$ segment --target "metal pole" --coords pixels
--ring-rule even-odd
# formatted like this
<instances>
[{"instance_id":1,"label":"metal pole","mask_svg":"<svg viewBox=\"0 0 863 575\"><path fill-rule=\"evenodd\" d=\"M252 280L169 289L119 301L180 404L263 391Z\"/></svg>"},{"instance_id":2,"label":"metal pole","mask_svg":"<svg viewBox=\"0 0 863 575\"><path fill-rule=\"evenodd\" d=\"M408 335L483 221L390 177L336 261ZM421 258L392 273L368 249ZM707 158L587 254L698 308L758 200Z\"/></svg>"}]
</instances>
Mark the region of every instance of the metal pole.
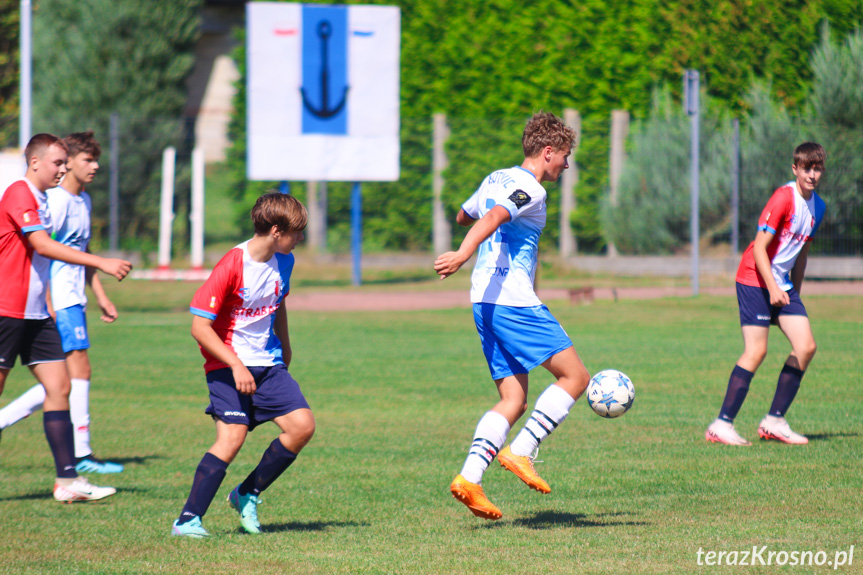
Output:
<instances>
[{"instance_id":1,"label":"metal pole","mask_svg":"<svg viewBox=\"0 0 863 575\"><path fill-rule=\"evenodd\" d=\"M116 253L118 249L119 211L119 141L118 128L119 118L117 113L110 114L109 129L110 155L109 194L109 250Z\"/></svg>"},{"instance_id":2,"label":"metal pole","mask_svg":"<svg viewBox=\"0 0 863 575\"><path fill-rule=\"evenodd\" d=\"M290 185L288 181L281 181L278 188L280 193L285 194L290 194Z\"/></svg>"},{"instance_id":3,"label":"metal pole","mask_svg":"<svg viewBox=\"0 0 863 575\"><path fill-rule=\"evenodd\" d=\"M691 171L690 175L691 189L691 234L692 256L692 287L694 296L699 295L699 162L699 72L695 70L686 70L684 77L685 89L685 101L686 111L691 119Z\"/></svg>"},{"instance_id":4,"label":"metal pole","mask_svg":"<svg viewBox=\"0 0 863 575\"><path fill-rule=\"evenodd\" d=\"M351 237L353 268L353 279L352 283L355 287L361 285L361 230L362 226L361 203L361 185L358 181L353 184L351 199Z\"/></svg>"},{"instance_id":5,"label":"metal pole","mask_svg":"<svg viewBox=\"0 0 863 575\"><path fill-rule=\"evenodd\" d=\"M32 88L32 19L31 0L21 0L20 5L20 66L19 89L20 99L19 122L19 147L24 150L32 135L31 116Z\"/></svg>"},{"instance_id":6,"label":"metal pole","mask_svg":"<svg viewBox=\"0 0 863 575\"><path fill-rule=\"evenodd\" d=\"M625 161L625 141L628 134L630 117L628 112L624 110L612 110L611 137L609 163L609 198L612 209L616 209L619 184ZM618 253L614 241L609 241L606 254L610 257L616 257Z\"/></svg>"},{"instance_id":7,"label":"metal pole","mask_svg":"<svg viewBox=\"0 0 863 575\"><path fill-rule=\"evenodd\" d=\"M204 257L204 209L205 201L205 161L203 148L196 146L192 152L192 192L190 213L191 233L191 245L190 262L192 269L202 269Z\"/></svg>"},{"instance_id":8,"label":"metal pole","mask_svg":"<svg viewBox=\"0 0 863 575\"><path fill-rule=\"evenodd\" d=\"M172 147L168 147L163 151L161 197L160 208L160 221L158 263L159 269L168 269L171 257L172 222L174 217L173 208L175 166L176 150Z\"/></svg>"},{"instance_id":9,"label":"metal pole","mask_svg":"<svg viewBox=\"0 0 863 575\"><path fill-rule=\"evenodd\" d=\"M733 121L733 139L732 162L732 179L731 202L731 239L732 255L736 258L739 252L739 198L740 176L740 148L739 119L735 118Z\"/></svg>"}]
</instances>

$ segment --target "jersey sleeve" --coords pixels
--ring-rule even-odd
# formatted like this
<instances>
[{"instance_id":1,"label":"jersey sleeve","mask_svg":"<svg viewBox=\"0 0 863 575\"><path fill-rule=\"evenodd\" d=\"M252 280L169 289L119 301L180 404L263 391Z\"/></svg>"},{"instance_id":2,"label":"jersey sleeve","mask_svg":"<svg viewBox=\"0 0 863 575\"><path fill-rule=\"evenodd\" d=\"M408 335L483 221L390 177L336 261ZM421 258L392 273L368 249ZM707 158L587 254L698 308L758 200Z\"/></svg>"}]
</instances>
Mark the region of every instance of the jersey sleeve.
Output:
<instances>
[{"instance_id":1,"label":"jersey sleeve","mask_svg":"<svg viewBox=\"0 0 863 575\"><path fill-rule=\"evenodd\" d=\"M18 227L24 234L45 229L39 212L39 208L35 198L25 182L22 180L9 187L2 197L7 211L15 227Z\"/></svg>"},{"instance_id":2,"label":"jersey sleeve","mask_svg":"<svg viewBox=\"0 0 863 575\"><path fill-rule=\"evenodd\" d=\"M225 301L240 288L242 277L242 249L234 248L219 261L206 281L195 293L190 306L190 313L211 320L215 320Z\"/></svg>"},{"instance_id":3,"label":"jersey sleeve","mask_svg":"<svg viewBox=\"0 0 863 575\"><path fill-rule=\"evenodd\" d=\"M793 199L790 188L786 186L777 190L769 200L762 212L758 222L758 231L765 231L775 236L777 232L793 209Z\"/></svg>"},{"instance_id":4,"label":"jersey sleeve","mask_svg":"<svg viewBox=\"0 0 863 575\"><path fill-rule=\"evenodd\" d=\"M469 199L462 204L461 209L471 218L475 220L480 219L480 207L479 202L480 190L478 189Z\"/></svg>"}]
</instances>

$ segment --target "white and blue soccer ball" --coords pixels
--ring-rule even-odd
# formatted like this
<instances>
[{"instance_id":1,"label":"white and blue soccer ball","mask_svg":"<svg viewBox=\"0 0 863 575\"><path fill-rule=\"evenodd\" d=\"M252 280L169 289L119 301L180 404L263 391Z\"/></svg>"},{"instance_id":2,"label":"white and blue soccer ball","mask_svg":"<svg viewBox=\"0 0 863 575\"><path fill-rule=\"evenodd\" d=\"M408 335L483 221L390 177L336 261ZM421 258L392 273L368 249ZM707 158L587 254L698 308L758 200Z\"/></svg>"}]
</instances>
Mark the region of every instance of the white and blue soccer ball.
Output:
<instances>
[{"instance_id":1,"label":"white and blue soccer ball","mask_svg":"<svg viewBox=\"0 0 863 575\"><path fill-rule=\"evenodd\" d=\"M616 418L627 412L634 402L635 392L634 386L630 378L622 372L612 369L608 369L599 372L591 378L587 388L587 400L594 412L605 418Z\"/></svg>"}]
</instances>

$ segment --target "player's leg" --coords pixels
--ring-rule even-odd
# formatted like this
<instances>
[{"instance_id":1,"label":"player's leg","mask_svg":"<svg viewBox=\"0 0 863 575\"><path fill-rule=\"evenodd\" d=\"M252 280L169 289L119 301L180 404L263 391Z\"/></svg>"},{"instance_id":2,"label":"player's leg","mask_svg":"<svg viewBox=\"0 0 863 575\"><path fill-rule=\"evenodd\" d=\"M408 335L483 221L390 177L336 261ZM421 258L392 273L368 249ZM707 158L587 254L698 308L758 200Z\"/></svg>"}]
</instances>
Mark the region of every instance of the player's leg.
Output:
<instances>
[{"instance_id":1,"label":"player's leg","mask_svg":"<svg viewBox=\"0 0 863 575\"><path fill-rule=\"evenodd\" d=\"M34 412L42 408L45 397L45 389L40 383L31 388L0 410L0 430L7 428L28 417Z\"/></svg>"},{"instance_id":2,"label":"player's leg","mask_svg":"<svg viewBox=\"0 0 863 575\"><path fill-rule=\"evenodd\" d=\"M243 444L248 432L248 425L231 424L216 418L216 441L200 461L196 469L190 493L179 517L172 526L172 534L176 536L188 536L198 538L210 535L202 526L202 519L215 497L221 484L225 477L228 466L233 461Z\"/></svg>"},{"instance_id":3,"label":"player's leg","mask_svg":"<svg viewBox=\"0 0 863 575\"><path fill-rule=\"evenodd\" d=\"M775 439L785 443L798 445L808 443L808 438L793 431L784 418L800 387L803 376L817 349L809 320L806 315L791 315L783 314L778 317L779 326L792 345L792 351L782 368L777 383L776 391L769 411L759 426L758 435L763 439Z\"/></svg>"},{"instance_id":4,"label":"player's leg","mask_svg":"<svg viewBox=\"0 0 863 575\"><path fill-rule=\"evenodd\" d=\"M123 466L119 463L102 460L94 456L90 441L90 428L89 395L91 372L91 366L87 348L69 350L64 339L64 348L67 352L66 356L67 366L71 377L70 412L74 429L75 451L78 471L88 473L118 473L123 471ZM85 343L89 348L89 341Z\"/></svg>"},{"instance_id":5,"label":"player's leg","mask_svg":"<svg viewBox=\"0 0 863 575\"><path fill-rule=\"evenodd\" d=\"M282 413L271 419L281 430L280 436L274 439L265 451L258 465L228 496L229 503L238 513L243 527L247 533L261 533L261 527L257 515L257 506L260 500L260 495L289 467L293 464L301 450L308 444L315 432L315 419L297 383L283 366L275 366L267 369L261 378L259 387L252 399L255 409L255 420L266 421L272 413Z\"/></svg>"},{"instance_id":6,"label":"player's leg","mask_svg":"<svg viewBox=\"0 0 863 575\"><path fill-rule=\"evenodd\" d=\"M533 465L535 455L541 442L553 432L565 419L578 397L582 395L590 380L590 375L572 345L556 353L541 364L555 377L556 381L543 391L537 399L533 412L510 446L501 451L499 458L501 465L514 473L531 488L544 493L550 493L550 487L537 473Z\"/></svg>"}]
</instances>

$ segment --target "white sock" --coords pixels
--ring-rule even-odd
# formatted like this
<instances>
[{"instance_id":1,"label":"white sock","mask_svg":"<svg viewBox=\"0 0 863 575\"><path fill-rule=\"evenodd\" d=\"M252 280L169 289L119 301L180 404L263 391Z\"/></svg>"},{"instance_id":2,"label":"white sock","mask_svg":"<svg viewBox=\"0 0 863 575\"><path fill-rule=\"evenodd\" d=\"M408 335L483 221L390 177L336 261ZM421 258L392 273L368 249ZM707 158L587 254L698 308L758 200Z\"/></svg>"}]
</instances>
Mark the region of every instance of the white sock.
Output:
<instances>
[{"instance_id":1,"label":"white sock","mask_svg":"<svg viewBox=\"0 0 863 575\"><path fill-rule=\"evenodd\" d=\"M472 443L461 473L466 480L472 483L480 484L484 473L499 451L506 439L510 426L506 418L497 412L489 411L479 420Z\"/></svg>"},{"instance_id":2,"label":"white sock","mask_svg":"<svg viewBox=\"0 0 863 575\"><path fill-rule=\"evenodd\" d=\"M0 430L8 427L27 417L37 410L42 408L46 395L44 387L40 384L37 384L5 407L0 412Z\"/></svg>"},{"instance_id":3,"label":"white sock","mask_svg":"<svg viewBox=\"0 0 863 575\"><path fill-rule=\"evenodd\" d=\"M89 413L89 380L72 378L71 382L70 405L70 416L72 421L74 433L75 455L78 458L84 457L91 454L89 427L90 420Z\"/></svg>"},{"instance_id":4,"label":"white sock","mask_svg":"<svg viewBox=\"0 0 863 575\"><path fill-rule=\"evenodd\" d=\"M514 455L527 456L531 455L542 441L560 424L565 420L575 401L570 395L555 384L551 384L537 399L535 409L523 428L509 447Z\"/></svg>"}]
</instances>

